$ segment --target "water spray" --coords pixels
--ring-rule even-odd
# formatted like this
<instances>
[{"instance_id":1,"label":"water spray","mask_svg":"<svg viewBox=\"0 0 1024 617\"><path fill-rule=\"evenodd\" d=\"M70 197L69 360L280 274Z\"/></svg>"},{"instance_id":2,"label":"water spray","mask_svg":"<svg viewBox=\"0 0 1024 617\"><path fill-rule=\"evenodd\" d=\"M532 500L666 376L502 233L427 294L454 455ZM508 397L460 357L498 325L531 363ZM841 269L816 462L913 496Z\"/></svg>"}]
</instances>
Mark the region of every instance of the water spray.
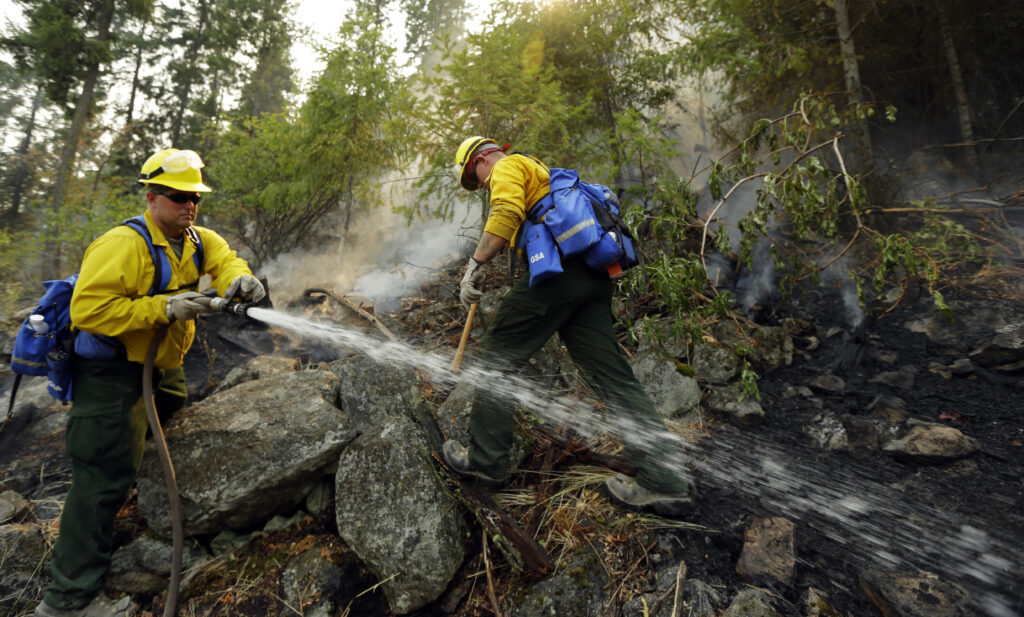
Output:
<instances>
[{"instance_id":1,"label":"water spray","mask_svg":"<svg viewBox=\"0 0 1024 617\"><path fill-rule=\"evenodd\" d=\"M553 397L525 378L471 366L453 371L446 355L416 350L399 341L378 339L338 325L313 321L263 307L241 306L230 311L342 349L360 351L378 363L408 365L427 372L435 382L449 387L464 380L491 388L554 425L563 424L582 435L593 438L612 433L640 448L672 447L673 455L667 466L675 472L689 476L691 466L713 482L759 500L766 507L807 524L850 550L850 556L863 565L880 565L888 569L923 568L925 562L970 591L976 609L989 617L1017 616L1012 595L1019 584L1020 562L1013 537L1000 529L982 529L976 522L935 510L925 503L911 503L904 495L863 473L842 480L810 466L794 466L790 443L783 447L750 433L737 433L721 428L710 443L691 442L670 431L649 434L615 414L570 397Z\"/></svg>"}]
</instances>

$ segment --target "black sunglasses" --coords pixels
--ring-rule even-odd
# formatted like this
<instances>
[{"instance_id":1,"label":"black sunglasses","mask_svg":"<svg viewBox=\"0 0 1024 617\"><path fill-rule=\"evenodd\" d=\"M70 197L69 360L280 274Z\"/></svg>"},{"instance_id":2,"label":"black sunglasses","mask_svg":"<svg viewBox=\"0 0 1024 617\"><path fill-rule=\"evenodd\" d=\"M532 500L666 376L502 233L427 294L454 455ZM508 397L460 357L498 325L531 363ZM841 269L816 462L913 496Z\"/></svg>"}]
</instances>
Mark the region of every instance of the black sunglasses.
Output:
<instances>
[{"instance_id":1,"label":"black sunglasses","mask_svg":"<svg viewBox=\"0 0 1024 617\"><path fill-rule=\"evenodd\" d=\"M164 196L177 204L182 205L191 202L197 205L200 203L201 195L193 193L157 193Z\"/></svg>"}]
</instances>

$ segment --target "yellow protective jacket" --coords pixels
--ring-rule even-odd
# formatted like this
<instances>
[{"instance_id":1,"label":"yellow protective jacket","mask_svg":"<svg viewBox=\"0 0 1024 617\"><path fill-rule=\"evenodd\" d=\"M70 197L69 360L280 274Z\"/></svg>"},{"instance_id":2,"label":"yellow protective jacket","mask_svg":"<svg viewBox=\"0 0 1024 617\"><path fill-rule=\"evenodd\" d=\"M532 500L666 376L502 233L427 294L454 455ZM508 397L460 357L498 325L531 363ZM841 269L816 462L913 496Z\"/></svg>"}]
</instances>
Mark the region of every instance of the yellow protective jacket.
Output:
<instances>
[{"instance_id":1,"label":"yellow protective jacket","mask_svg":"<svg viewBox=\"0 0 1024 617\"><path fill-rule=\"evenodd\" d=\"M155 274L155 268L145 240L135 230L120 224L93 241L86 251L72 297L70 311L73 327L90 333L115 337L125 346L128 361L143 363L150 343L160 326L170 324L167 335L159 347L154 363L157 368L166 369L180 367L195 335L195 320L171 322L166 315L166 295L148 296ZM145 219L155 247L166 252L172 270L168 289L173 290L196 282L201 274L210 274L221 297L237 275L252 274L245 261L238 257L223 238L213 230L194 226L202 241L204 252L203 272L197 272L192 256L196 246L186 238L180 261L146 210Z\"/></svg>"},{"instance_id":2,"label":"yellow protective jacket","mask_svg":"<svg viewBox=\"0 0 1024 617\"><path fill-rule=\"evenodd\" d=\"M547 167L535 158L519 154L514 154L496 161L489 176L490 198L490 213L483 230L499 236L512 244L518 230L530 208L549 193L549 172Z\"/></svg>"}]
</instances>

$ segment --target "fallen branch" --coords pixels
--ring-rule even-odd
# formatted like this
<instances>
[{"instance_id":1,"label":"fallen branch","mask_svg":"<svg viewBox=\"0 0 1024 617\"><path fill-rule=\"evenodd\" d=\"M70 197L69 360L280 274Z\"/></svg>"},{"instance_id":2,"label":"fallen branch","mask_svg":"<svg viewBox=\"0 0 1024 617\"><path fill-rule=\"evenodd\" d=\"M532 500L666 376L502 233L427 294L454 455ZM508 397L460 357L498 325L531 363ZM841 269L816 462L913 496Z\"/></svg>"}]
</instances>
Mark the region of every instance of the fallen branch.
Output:
<instances>
[{"instance_id":1,"label":"fallen branch","mask_svg":"<svg viewBox=\"0 0 1024 617\"><path fill-rule=\"evenodd\" d=\"M425 428L435 458L446 473L449 480L459 488L452 492L475 516L480 523L485 534L495 534L491 537L513 567L536 576L542 576L554 569L554 564L546 551L509 516L494 500L489 493L474 482L461 476L448 467L440 453L444 440L444 436L432 414L421 406L417 411L418 422Z\"/></svg>"},{"instance_id":2,"label":"fallen branch","mask_svg":"<svg viewBox=\"0 0 1024 617\"><path fill-rule=\"evenodd\" d=\"M309 296L313 294L322 294L330 297L358 314L371 322L391 341L397 342L400 340L393 334L374 316L346 298L331 291L317 288L310 288L305 291L304 295Z\"/></svg>"}]
</instances>

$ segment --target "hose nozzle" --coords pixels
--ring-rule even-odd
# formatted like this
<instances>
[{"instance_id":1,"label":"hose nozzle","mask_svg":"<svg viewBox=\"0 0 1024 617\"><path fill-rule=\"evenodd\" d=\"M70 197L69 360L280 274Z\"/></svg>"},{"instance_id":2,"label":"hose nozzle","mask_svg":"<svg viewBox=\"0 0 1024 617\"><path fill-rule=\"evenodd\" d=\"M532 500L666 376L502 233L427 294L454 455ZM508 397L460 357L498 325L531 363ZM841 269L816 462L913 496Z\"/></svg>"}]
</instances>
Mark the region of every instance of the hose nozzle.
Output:
<instances>
[{"instance_id":1,"label":"hose nozzle","mask_svg":"<svg viewBox=\"0 0 1024 617\"><path fill-rule=\"evenodd\" d=\"M218 297L212 297L210 304L212 309L216 311L224 312L242 316L246 316L248 309L254 306L250 303L234 302L224 298Z\"/></svg>"}]
</instances>

